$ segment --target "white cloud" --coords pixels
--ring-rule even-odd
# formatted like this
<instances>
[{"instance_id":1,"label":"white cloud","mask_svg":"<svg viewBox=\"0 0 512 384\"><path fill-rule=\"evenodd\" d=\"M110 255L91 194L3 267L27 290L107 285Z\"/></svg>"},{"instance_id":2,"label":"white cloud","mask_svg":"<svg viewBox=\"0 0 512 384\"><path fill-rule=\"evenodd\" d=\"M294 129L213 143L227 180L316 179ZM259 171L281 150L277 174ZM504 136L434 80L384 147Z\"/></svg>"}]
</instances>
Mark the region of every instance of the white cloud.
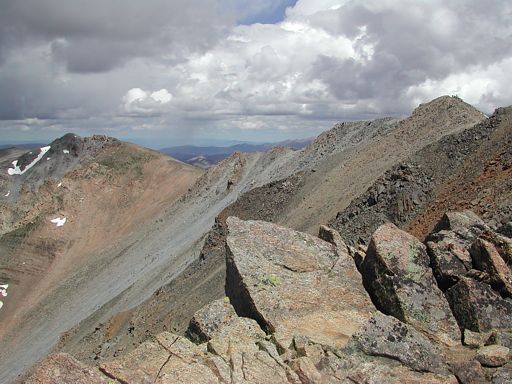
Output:
<instances>
[{"instance_id":1,"label":"white cloud","mask_svg":"<svg viewBox=\"0 0 512 384\"><path fill-rule=\"evenodd\" d=\"M184 0L169 2L153 0L146 6L122 7L122 13L133 19L135 13L144 13L140 23L102 24L100 7L77 16L75 8L66 5L59 13L78 23L61 25L63 18L54 21L52 11L41 11L48 20L37 31L39 40L0 53L0 99L0 118L17 121L0 123L1 134L32 128L24 137L39 135L44 130L56 132L75 130L87 135L87 130L121 136L135 131L170 137L209 133L233 137L255 132L267 132L270 140L273 131L305 134L327 128L332 121L407 114L419 103L444 94L457 94L487 113L497 106L512 104L511 78L512 48L510 43L512 4L509 0L497 0L488 4L479 0L437 0L418 2L404 0L298 0L295 6L287 9L285 19L277 24L232 25L224 20L239 12L247 19L275 6L270 0L255 3L247 0L208 0L207 7L198 11ZM208 15L220 5L225 15L223 24ZM38 17L32 13L23 13L23 23L29 17ZM164 9L173 15L171 23L163 13ZM156 14L158 23L148 24ZM103 44L93 45L96 40L105 40ZM116 11L110 5L106 13ZM34 123L26 118L38 118Z\"/></svg>"},{"instance_id":2,"label":"white cloud","mask_svg":"<svg viewBox=\"0 0 512 384\"><path fill-rule=\"evenodd\" d=\"M172 96L167 89L162 89L153 92L145 91L140 88L132 88L122 97L124 111L130 114L139 115L151 115L163 113L166 107L172 100Z\"/></svg>"}]
</instances>

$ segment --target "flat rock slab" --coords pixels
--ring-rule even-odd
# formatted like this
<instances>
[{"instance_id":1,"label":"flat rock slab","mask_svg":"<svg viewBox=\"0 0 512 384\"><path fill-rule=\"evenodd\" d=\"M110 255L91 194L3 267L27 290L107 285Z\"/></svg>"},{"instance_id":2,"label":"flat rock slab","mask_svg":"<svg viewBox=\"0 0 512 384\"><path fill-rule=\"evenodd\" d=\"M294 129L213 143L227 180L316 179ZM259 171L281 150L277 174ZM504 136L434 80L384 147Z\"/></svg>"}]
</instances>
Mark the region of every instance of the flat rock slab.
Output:
<instances>
[{"instance_id":1,"label":"flat rock slab","mask_svg":"<svg viewBox=\"0 0 512 384\"><path fill-rule=\"evenodd\" d=\"M336 347L344 346L350 338L365 322L376 311L361 283L361 278L351 257L334 246L316 237L262 221L243 221L231 216L227 221L228 228L227 245L227 270L226 291L239 315L254 318L268 333L272 333L278 345L285 349L291 345L294 335L303 335L316 343Z\"/></svg>"},{"instance_id":2,"label":"flat rock slab","mask_svg":"<svg viewBox=\"0 0 512 384\"><path fill-rule=\"evenodd\" d=\"M362 265L362 274L365 287L372 297L373 301L382 312L393 316L427 334L431 337L447 345L458 345L461 338L459 327L441 290L438 288L429 265L430 260L425 247L418 239L389 223L378 228L373 235L365 258Z\"/></svg>"}]
</instances>

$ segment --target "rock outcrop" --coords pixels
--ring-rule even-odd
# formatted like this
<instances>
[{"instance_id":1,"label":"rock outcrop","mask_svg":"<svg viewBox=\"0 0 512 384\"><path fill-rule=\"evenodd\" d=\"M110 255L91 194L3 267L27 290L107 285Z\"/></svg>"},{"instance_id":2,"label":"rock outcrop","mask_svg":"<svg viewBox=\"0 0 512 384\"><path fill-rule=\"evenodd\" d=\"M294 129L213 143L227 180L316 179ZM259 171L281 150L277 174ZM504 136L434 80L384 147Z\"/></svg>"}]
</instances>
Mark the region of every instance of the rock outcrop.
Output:
<instances>
[{"instance_id":1,"label":"rock outcrop","mask_svg":"<svg viewBox=\"0 0 512 384\"><path fill-rule=\"evenodd\" d=\"M350 255L328 243L313 236L268 223L255 221L243 221L231 216L227 221L229 233L227 237L227 274L226 291L238 314L254 318L268 333L272 333L281 348L289 348L296 333L306 336L316 343L338 348L344 346L350 338L375 311L360 281L360 276Z\"/></svg>"},{"instance_id":2,"label":"rock outcrop","mask_svg":"<svg viewBox=\"0 0 512 384\"><path fill-rule=\"evenodd\" d=\"M485 239L492 239L496 234L489 230L472 232L470 222L437 227L443 236L431 235L430 240L434 245L449 239L456 241L468 264L461 269L461 274L453 274L455 283L444 293L436 286L425 244L391 224L382 225L374 234L361 266L361 274L356 268L356 260L350 255L356 251L345 244L337 232L327 227L321 227L320 236L325 240L263 221L245 221L230 216L226 221L226 297L212 302L196 312L186 333L189 339L166 331L148 340L129 353L100 362L97 368L86 366L65 355L52 356L38 368L30 382L42 377L49 382L57 382L60 377L77 377L77 382L96 383L97 377L120 382L153 383L390 383L505 383L510 377L510 329L512 309L510 299L504 298L489 284L473 279L478 267L472 264L469 251ZM470 213L448 214L446 218L472 218ZM460 330L465 331L462 345Z\"/></svg>"},{"instance_id":3,"label":"rock outcrop","mask_svg":"<svg viewBox=\"0 0 512 384\"><path fill-rule=\"evenodd\" d=\"M425 247L419 240L391 224L385 224L378 228L373 235L365 258L362 265L363 282L377 308L384 313L391 315L405 322L426 333L429 337L437 339L448 345L455 345L459 343L461 336L456 321L442 292L437 286L429 265L429 259Z\"/></svg>"}]
</instances>

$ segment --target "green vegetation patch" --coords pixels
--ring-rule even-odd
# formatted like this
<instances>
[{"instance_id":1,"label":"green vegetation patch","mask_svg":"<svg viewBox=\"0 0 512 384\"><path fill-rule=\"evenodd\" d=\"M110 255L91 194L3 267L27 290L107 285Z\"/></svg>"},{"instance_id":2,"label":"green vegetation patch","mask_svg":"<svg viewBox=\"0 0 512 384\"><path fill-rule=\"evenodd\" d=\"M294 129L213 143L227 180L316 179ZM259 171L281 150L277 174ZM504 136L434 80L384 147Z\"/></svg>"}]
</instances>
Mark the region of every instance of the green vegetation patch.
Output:
<instances>
[{"instance_id":1,"label":"green vegetation patch","mask_svg":"<svg viewBox=\"0 0 512 384\"><path fill-rule=\"evenodd\" d=\"M115 174L121 175L126 174L130 174L135 177L142 177L144 164L157 157L154 154L141 152L134 150L129 147L122 146L111 153L105 155L98 158L98 164L108 169Z\"/></svg>"}]
</instances>

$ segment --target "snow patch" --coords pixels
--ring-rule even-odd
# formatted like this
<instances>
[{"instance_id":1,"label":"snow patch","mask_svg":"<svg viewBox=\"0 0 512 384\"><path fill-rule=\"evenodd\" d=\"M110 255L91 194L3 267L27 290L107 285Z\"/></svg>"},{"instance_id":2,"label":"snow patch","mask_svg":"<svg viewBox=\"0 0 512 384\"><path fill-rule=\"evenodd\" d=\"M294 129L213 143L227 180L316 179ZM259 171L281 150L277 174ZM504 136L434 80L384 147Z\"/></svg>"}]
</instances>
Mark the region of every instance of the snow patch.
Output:
<instances>
[{"instance_id":1,"label":"snow patch","mask_svg":"<svg viewBox=\"0 0 512 384\"><path fill-rule=\"evenodd\" d=\"M7 295L7 292L8 284L2 284L4 285L0 285L0 295L4 297L8 296ZM0 310L3 306L3 303L0 299Z\"/></svg>"},{"instance_id":2,"label":"snow patch","mask_svg":"<svg viewBox=\"0 0 512 384\"><path fill-rule=\"evenodd\" d=\"M61 187L62 186L62 182L58 182L60 183L56 186L58 187Z\"/></svg>"},{"instance_id":3,"label":"snow patch","mask_svg":"<svg viewBox=\"0 0 512 384\"><path fill-rule=\"evenodd\" d=\"M49 221L53 222L52 223L56 224L57 227L59 227L63 226L66 222L67 219L64 217L62 218L58 217Z\"/></svg>"},{"instance_id":4,"label":"snow patch","mask_svg":"<svg viewBox=\"0 0 512 384\"><path fill-rule=\"evenodd\" d=\"M7 289L9 285L7 284L2 284L4 285L0 285L0 294L1 296L6 297L7 295Z\"/></svg>"},{"instance_id":5,"label":"snow patch","mask_svg":"<svg viewBox=\"0 0 512 384\"><path fill-rule=\"evenodd\" d=\"M10 189L4 196L5 197L9 197L10 193Z\"/></svg>"},{"instance_id":6,"label":"snow patch","mask_svg":"<svg viewBox=\"0 0 512 384\"><path fill-rule=\"evenodd\" d=\"M47 157L46 160L48 161L52 158L49 157Z\"/></svg>"},{"instance_id":7,"label":"snow patch","mask_svg":"<svg viewBox=\"0 0 512 384\"><path fill-rule=\"evenodd\" d=\"M22 171L18 165L18 160L16 160L12 162L13 168L9 168L8 170L8 174L10 175L14 175L16 174L21 175L23 174L35 165L44 155L44 154L50 150L51 146L48 146L40 148L40 152L36 158L29 164L25 167L23 171Z\"/></svg>"},{"instance_id":8,"label":"snow patch","mask_svg":"<svg viewBox=\"0 0 512 384\"><path fill-rule=\"evenodd\" d=\"M70 153L69 150L65 149L63 151L64 154L69 154Z\"/></svg>"}]
</instances>

